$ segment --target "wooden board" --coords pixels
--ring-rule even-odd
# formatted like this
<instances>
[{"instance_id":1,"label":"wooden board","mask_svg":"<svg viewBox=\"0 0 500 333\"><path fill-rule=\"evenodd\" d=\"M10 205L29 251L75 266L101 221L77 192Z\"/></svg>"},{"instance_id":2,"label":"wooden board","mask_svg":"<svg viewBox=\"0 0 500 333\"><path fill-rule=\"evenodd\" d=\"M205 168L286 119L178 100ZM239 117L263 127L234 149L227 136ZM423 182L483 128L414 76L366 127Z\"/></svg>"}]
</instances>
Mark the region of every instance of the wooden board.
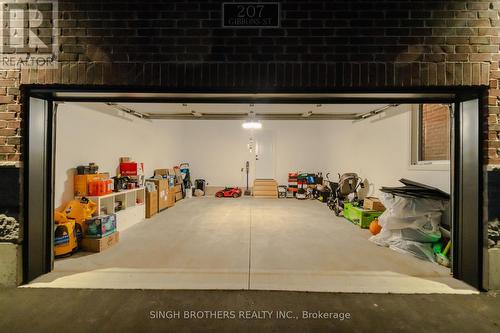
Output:
<instances>
[{"instance_id":1,"label":"wooden board","mask_svg":"<svg viewBox=\"0 0 500 333\"><path fill-rule=\"evenodd\" d=\"M277 191L277 186L268 185L262 186L264 185L257 184L254 188L255 191Z\"/></svg>"},{"instance_id":2,"label":"wooden board","mask_svg":"<svg viewBox=\"0 0 500 333\"><path fill-rule=\"evenodd\" d=\"M256 197L259 196L273 196L277 197L278 195L277 191L263 191L255 190L253 195Z\"/></svg>"},{"instance_id":3,"label":"wooden board","mask_svg":"<svg viewBox=\"0 0 500 333\"><path fill-rule=\"evenodd\" d=\"M273 180L255 180L254 183L254 187L259 186L277 186L277 182Z\"/></svg>"}]
</instances>

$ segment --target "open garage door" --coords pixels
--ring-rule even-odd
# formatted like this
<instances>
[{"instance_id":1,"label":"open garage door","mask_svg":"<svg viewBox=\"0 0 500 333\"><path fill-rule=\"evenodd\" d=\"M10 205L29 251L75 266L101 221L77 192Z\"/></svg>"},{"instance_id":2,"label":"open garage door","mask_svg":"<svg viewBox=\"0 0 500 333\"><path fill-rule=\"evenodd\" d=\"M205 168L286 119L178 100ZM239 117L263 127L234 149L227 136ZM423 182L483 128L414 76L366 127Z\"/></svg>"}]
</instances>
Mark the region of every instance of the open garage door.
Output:
<instances>
[{"instance_id":1,"label":"open garage door","mask_svg":"<svg viewBox=\"0 0 500 333\"><path fill-rule=\"evenodd\" d=\"M53 239L53 227L52 223L53 209L53 163L54 141L53 133L55 124L54 119L53 106L52 101L35 98L29 98L29 103L26 107L24 130L26 134L24 159L25 163L23 184L24 188L24 203L23 207L24 221L24 247L23 251L24 271L24 281L29 281L51 270L53 261L52 249Z\"/></svg>"},{"instance_id":2,"label":"open garage door","mask_svg":"<svg viewBox=\"0 0 500 333\"><path fill-rule=\"evenodd\" d=\"M470 101L470 93L466 97L452 92L430 93L421 92L417 93L323 94L293 94L288 93L256 94L236 93L232 94L160 93L141 93L57 90L44 89L39 91L34 87L26 93L43 99L31 98L26 108L28 119L29 147L24 155L27 162L25 192L30 194L25 197L25 223L28 227L25 242L26 258L25 262L26 282L50 271L52 266L52 213L55 209L53 200L54 168L53 153L54 149L53 132L54 127L52 101L90 102L109 103L114 106L129 103L183 103L239 103L325 104L343 103L347 105L356 103L368 105L373 104L394 105L400 103L438 102L455 104L452 164L453 179L452 186L452 232L454 244L453 251L453 276L477 288L481 288L482 252L482 232L481 167L482 163L480 146L481 138L479 103L477 99ZM310 114L306 111L297 117L321 120L347 119L355 120L378 114L380 109L375 109L369 112L360 114L341 113L337 114ZM221 115L199 114L189 110L185 115L182 111L175 115L157 115L155 119L180 119L187 117L220 119ZM287 113L263 116L262 119L290 119L296 116ZM121 111L127 115L142 118L145 114L136 112L128 106ZM224 115L229 119L244 119L248 114L239 114ZM301 149L295 153L300 155Z\"/></svg>"},{"instance_id":3,"label":"open garage door","mask_svg":"<svg viewBox=\"0 0 500 333\"><path fill-rule=\"evenodd\" d=\"M458 103L454 117L453 162L453 193L452 204L455 221L453 230L454 244L461 244L453 248L454 276L478 288L482 285L483 231L482 209L483 205L482 195L482 176L481 137L482 133L481 124L482 124L479 99L475 99Z\"/></svg>"}]
</instances>

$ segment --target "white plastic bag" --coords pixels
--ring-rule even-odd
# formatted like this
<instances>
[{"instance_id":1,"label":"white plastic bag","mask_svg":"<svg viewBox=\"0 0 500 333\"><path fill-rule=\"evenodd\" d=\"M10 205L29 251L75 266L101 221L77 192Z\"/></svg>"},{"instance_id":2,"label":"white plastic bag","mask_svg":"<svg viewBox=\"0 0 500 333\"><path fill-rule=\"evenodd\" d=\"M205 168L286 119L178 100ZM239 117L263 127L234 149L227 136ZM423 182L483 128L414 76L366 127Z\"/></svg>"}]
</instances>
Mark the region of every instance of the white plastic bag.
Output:
<instances>
[{"instance_id":1,"label":"white plastic bag","mask_svg":"<svg viewBox=\"0 0 500 333\"><path fill-rule=\"evenodd\" d=\"M441 236L439 229L442 216L442 211L446 208L446 204L442 201L420 198L412 198L394 197L391 195L385 194L380 198L387 209L379 218L379 224L382 228L382 231L393 230L402 230L400 234L402 239L411 240L422 242L436 242ZM382 232L378 238L379 242L383 240L383 235L390 235Z\"/></svg>"},{"instance_id":2,"label":"white plastic bag","mask_svg":"<svg viewBox=\"0 0 500 333\"><path fill-rule=\"evenodd\" d=\"M390 212L391 215L397 217L411 217L420 216L432 212L441 212L445 210L447 205L445 201L422 198L410 198L395 196L391 194L383 193L380 198L382 202L386 208L386 212Z\"/></svg>"},{"instance_id":3,"label":"white plastic bag","mask_svg":"<svg viewBox=\"0 0 500 333\"><path fill-rule=\"evenodd\" d=\"M421 198L408 198L395 196L388 194L382 194L381 200L387 210L379 217L379 224L382 228L380 233L370 238L371 241L381 246L386 246L401 253L410 254L424 260L435 261L431 243L437 242L441 237L439 227L443 212L446 208L446 202L438 200L434 200Z\"/></svg>"},{"instance_id":4,"label":"white plastic bag","mask_svg":"<svg viewBox=\"0 0 500 333\"><path fill-rule=\"evenodd\" d=\"M405 240L401 240L389 246L390 249L405 254L409 254L418 258L424 260L435 262L435 256L432 247L431 243L423 243L412 241Z\"/></svg>"}]
</instances>

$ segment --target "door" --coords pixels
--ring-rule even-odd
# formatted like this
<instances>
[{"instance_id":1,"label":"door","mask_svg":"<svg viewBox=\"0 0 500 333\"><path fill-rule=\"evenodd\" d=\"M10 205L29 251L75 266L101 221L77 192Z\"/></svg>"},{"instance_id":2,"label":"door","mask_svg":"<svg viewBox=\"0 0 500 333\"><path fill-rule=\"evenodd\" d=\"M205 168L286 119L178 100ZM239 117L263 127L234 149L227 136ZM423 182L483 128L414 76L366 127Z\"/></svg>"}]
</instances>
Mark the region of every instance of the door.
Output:
<instances>
[{"instance_id":1,"label":"door","mask_svg":"<svg viewBox=\"0 0 500 333\"><path fill-rule=\"evenodd\" d=\"M53 257L52 245L53 229L52 223L53 201L52 185L53 145L54 140L53 136L54 120L51 103L45 100L30 98L27 108L27 143L24 158L27 165L24 174L25 201L24 214L24 239L23 258L24 265L23 269L25 282L29 282L39 276L48 272L52 269Z\"/></svg>"},{"instance_id":2,"label":"door","mask_svg":"<svg viewBox=\"0 0 500 333\"><path fill-rule=\"evenodd\" d=\"M482 152L480 136L482 136L480 102L476 99L468 101L457 103L454 115L453 128L453 153L452 211L454 222L452 226L453 240L453 276L479 289L482 289L482 258L483 234L482 207L483 202L481 189L482 179Z\"/></svg>"},{"instance_id":3,"label":"door","mask_svg":"<svg viewBox=\"0 0 500 333\"><path fill-rule=\"evenodd\" d=\"M259 132L256 136L256 142L255 157L256 161L255 168L256 168L255 175L256 179L275 179L274 154L274 139L272 131L263 131L259 131Z\"/></svg>"}]
</instances>

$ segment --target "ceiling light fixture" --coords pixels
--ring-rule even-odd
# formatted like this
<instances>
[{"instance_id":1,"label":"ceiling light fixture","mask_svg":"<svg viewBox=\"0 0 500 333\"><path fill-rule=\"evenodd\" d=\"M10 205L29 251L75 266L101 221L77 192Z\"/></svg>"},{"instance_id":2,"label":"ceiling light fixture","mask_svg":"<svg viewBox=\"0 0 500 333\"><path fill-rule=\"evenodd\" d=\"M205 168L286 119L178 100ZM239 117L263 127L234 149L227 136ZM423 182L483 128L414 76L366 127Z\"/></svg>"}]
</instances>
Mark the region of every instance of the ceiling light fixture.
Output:
<instances>
[{"instance_id":1,"label":"ceiling light fixture","mask_svg":"<svg viewBox=\"0 0 500 333\"><path fill-rule=\"evenodd\" d=\"M247 120L242 124L242 127L245 129L261 129L262 127L262 123L261 123L255 119L255 113L253 112L249 112L249 116Z\"/></svg>"},{"instance_id":2,"label":"ceiling light fixture","mask_svg":"<svg viewBox=\"0 0 500 333\"><path fill-rule=\"evenodd\" d=\"M199 118L203 116L204 115L200 112L193 110L192 109L191 113L193 116Z\"/></svg>"},{"instance_id":3,"label":"ceiling light fixture","mask_svg":"<svg viewBox=\"0 0 500 333\"><path fill-rule=\"evenodd\" d=\"M260 122L256 121L248 121L244 123L243 122L242 127L245 129L260 129L262 128L262 124Z\"/></svg>"},{"instance_id":4,"label":"ceiling light fixture","mask_svg":"<svg viewBox=\"0 0 500 333\"><path fill-rule=\"evenodd\" d=\"M306 111L308 112L304 112L302 115L303 118L307 118L313 115L313 112L311 111Z\"/></svg>"}]
</instances>

